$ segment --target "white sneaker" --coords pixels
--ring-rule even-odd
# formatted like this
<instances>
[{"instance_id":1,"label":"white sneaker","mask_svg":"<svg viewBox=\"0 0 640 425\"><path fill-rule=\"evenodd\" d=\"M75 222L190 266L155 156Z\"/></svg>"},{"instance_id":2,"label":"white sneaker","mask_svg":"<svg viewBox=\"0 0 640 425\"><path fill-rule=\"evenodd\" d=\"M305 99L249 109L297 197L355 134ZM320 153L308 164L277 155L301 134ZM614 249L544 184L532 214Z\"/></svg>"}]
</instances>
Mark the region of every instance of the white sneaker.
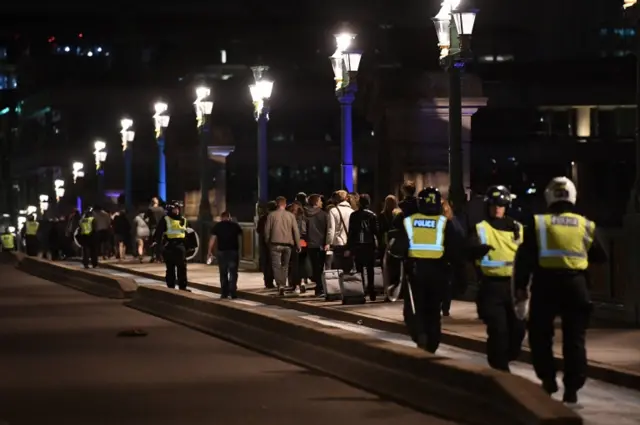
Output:
<instances>
[{"instance_id":1,"label":"white sneaker","mask_svg":"<svg viewBox=\"0 0 640 425\"><path fill-rule=\"evenodd\" d=\"M300 287L297 287L294 289L294 293L299 295L301 292L301 291Z\"/></svg>"}]
</instances>

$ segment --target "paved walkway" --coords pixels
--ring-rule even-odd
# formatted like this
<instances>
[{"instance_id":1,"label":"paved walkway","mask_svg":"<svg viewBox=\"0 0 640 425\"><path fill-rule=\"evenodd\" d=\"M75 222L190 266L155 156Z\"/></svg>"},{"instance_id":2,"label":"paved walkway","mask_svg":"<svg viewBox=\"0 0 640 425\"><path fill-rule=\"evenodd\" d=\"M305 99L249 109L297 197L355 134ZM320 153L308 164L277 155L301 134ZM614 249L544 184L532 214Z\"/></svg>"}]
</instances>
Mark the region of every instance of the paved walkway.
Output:
<instances>
[{"instance_id":1,"label":"paved walkway","mask_svg":"<svg viewBox=\"0 0 640 425\"><path fill-rule=\"evenodd\" d=\"M20 272L10 266L0 266L4 278L0 284L0 340L4 343L0 355L0 401L0 424L31 425L178 425L242 424L323 425L327 423L385 425L389 423L447 425L457 424L403 407L315 372L268 357L173 323L124 307L120 301L97 298ZM143 338L117 338L118 331L143 328L149 335Z\"/></svg>"},{"instance_id":2,"label":"paved walkway","mask_svg":"<svg viewBox=\"0 0 640 425\"><path fill-rule=\"evenodd\" d=\"M621 370L640 373L640 328L615 328L594 324L589 331L587 341L589 361ZM398 323L402 321L402 306L400 302L390 304L379 301L356 306L343 306L338 302L326 302L314 296L312 290L303 295L286 297L292 301L320 306L330 309L345 310L358 314L365 318L374 318ZM451 309L451 317L443 317L443 329L448 332L482 341L486 340L485 326L477 319L475 303L454 300ZM219 288L218 267L201 264L189 264L188 281ZM261 274L253 272L240 272L238 287L241 290L263 295L276 296L275 291L264 289ZM162 279L165 271L164 265L132 262L119 263L108 261L109 266L122 267L133 272L141 272ZM558 328L554 349L557 355L561 356L561 332ZM529 344L525 339L525 347Z\"/></svg>"}]
</instances>

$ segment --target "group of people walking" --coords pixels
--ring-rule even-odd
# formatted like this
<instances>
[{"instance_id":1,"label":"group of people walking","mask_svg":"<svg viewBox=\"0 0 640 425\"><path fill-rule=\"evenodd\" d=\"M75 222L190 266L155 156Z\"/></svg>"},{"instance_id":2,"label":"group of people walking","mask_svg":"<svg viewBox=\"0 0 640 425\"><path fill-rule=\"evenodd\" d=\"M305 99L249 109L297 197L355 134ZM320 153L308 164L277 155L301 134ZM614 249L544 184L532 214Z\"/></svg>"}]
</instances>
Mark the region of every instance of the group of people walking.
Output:
<instances>
[{"instance_id":1,"label":"group of people walking","mask_svg":"<svg viewBox=\"0 0 640 425\"><path fill-rule=\"evenodd\" d=\"M562 320L564 365L564 402L577 403L577 391L585 384L587 364L585 340L591 309L587 284L589 263L607 262L607 255L595 232L595 224L575 212L577 189L567 177L556 177L550 182L544 193L547 211L521 223L508 216L513 196L505 186L490 186L483 199L484 210L479 219L473 220L463 212L455 216L437 188L429 187L417 192L414 183L406 182L402 188L404 198L398 203L391 194L385 200L383 210L377 214L370 210L371 200L368 195L336 191L327 202L319 195L298 194L290 205L283 196L270 203L260 218L257 228L260 239L260 258L265 287L277 289L281 296L290 291L305 292L308 279L314 282L316 295L323 296L323 271L332 268L347 270L354 268L363 275L365 289L371 301L376 301L372 270L381 259L385 274L396 286L401 284L404 319L413 340L421 348L434 353L440 344L442 315L448 315L452 288L465 289L469 279L463 272L469 263L473 265L478 287L476 302L478 315L487 327L487 355L489 366L509 373L511 362L517 359L527 331L535 372L550 395L558 391L553 350L554 320L559 315ZM387 291L385 301L394 299Z\"/></svg>"}]
</instances>

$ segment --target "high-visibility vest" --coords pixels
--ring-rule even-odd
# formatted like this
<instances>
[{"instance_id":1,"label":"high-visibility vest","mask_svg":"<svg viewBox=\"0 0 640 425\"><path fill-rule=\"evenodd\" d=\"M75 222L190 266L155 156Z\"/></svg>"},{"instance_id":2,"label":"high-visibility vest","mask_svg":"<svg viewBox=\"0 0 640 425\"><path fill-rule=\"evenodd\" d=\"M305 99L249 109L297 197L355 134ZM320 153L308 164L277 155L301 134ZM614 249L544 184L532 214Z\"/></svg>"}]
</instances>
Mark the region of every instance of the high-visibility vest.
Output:
<instances>
[{"instance_id":1,"label":"high-visibility vest","mask_svg":"<svg viewBox=\"0 0 640 425\"><path fill-rule=\"evenodd\" d=\"M86 217L81 219L79 224L80 230L80 234L84 236L85 236L89 235L93 233L93 225L94 217Z\"/></svg>"},{"instance_id":2,"label":"high-visibility vest","mask_svg":"<svg viewBox=\"0 0 640 425\"><path fill-rule=\"evenodd\" d=\"M27 236L35 236L39 227L39 223L36 221L27 221L26 224L26 232L25 232Z\"/></svg>"},{"instance_id":3,"label":"high-visibility vest","mask_svg":"<svg viewBox=\"0 0 640 425\"><path fill-rule=\"evenodd\" d=\"M6 250L13 250L15 247L15 240L14 235L10 234L2 234L0 238L2 245L3 249Z\"/></svg>"},{"instance_id":4,"label":"high-visibility vest","mask_svg":"<svg viewBox=\"0 0 640 425\"><path fill-rule=\"evenodd\" d=\"M595 223L577 214L571 213L563 213L558 215L554 214L535 215L535 223L539 253L539 267L546 269L586 270L589 264L588 259L588 252L593 242L595 231Z\"/></svg>"},{"instance_id":5,"label":"high-visibility vest","mask_svg":"<svg viewBox=\"0 0 640 425\"><path fill-rule=\"evenodd\" d=\"M168 216L165 216L166 226L166 230L164 234L168 239L184 239L186 235L186 220L180 219L176 220L172 219Z\"/></svg>"},{"instance_id":6,"label":"high-visibility vest","mask_svg":"<svg viewBox=\"0 0 640 425\"><path fill-rule=\"evenodd\" d=\"M480 268L483 275L493 277L508 277L512 275L513 265L515 258L516 251L523 240L523 235L522 224L515 222L518 231L507 231L495 229L486 220L476 224L476 231L481 243L485 245L489 245L494 248L485 255L482 259L475 262ZM517 233L518 239L515 238Z\"/></svg>"},{"instance_id":7,"label":"high-visibility vest","mask_svg":"<svg viewBox=\"0 0 640 425\"><path fill-rule=\"evenodd\" d=\"M440 259L444 254L445 229L447 221L447 217L440 215L431 216L418 213L405 218L403 222L408 238L409 245L408 254L408 258L423 259Z\"/></svg>"}]
</instances>

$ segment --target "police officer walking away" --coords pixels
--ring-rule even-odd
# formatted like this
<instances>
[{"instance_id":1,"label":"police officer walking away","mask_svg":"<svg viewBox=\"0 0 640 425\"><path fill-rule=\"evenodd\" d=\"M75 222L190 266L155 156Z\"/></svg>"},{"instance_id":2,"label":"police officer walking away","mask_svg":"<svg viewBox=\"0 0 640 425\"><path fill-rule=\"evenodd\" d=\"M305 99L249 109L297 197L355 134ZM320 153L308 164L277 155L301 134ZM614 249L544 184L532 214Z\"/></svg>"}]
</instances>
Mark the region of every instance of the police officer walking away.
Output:
<instances>
[{"instance_id":1,"label":"police officer walking away","mask_svg":"<svg viewBox=\"0 0 640 425\"><path fill-rule=\"evenodd\" d=\"M564 403L577 403L577 392L585 384L587 368L585 337L591 311L591 304L588 289L588 267L591 262L607 262L607 255L595 232L595 223L574 212L577 194L576 188L572 181L565 177L557 177L551 180L544 193L548 209L547 214L534 215L534 225L526 228L523 243L518 250L515 261L514 280L517 314L524 315L528 296L527 287L532 275L529 315L529 341L534 369L545 390L551 395L558 390L553 352L554 320L557 315L562 319L564 370Z\"/></svg>"},{"instance_id":2,"label":"police officer walking away","mask_svg":"<svg viewBox=\"0 0 640 425\"><path fill-rule=\"evenodd\" d=\"M92 208L88 208L84 213L79 223L79 228L78 230L79 234L78 241L82 247L82 260L84 268L89 268L89 263L90 261L93 268L97 268L98 264L98 249L99 241L96 229L96 224L94 214Z\"/></svg>"},{"instance_id":3,"label":"police officer walking away","mask_svg":"<svg viewBox=\"0 0 640 425\"><path fill-rule=\"evenodd\" d=\"M412 337L419 347L434 354L441 340L441 306L445 290L450 278L450 264L454 264L454 269L460 270L459 254L462 242L462 235L450 224L442 213L442 201L440 191L432 186L421 191L418 195L418 211L403 219L406 241L406 270L408 283L404 297L404 318Z\"/></svg>"},{"instance_id":4,"label":"police officer walking away","mask_svg":"<svg viewBox=\"0 0 640 425\"><path fill-rule=\"evenodd\" d=\"M515 360L519 356L526 329L525 322L516 317L511 286L511 278L516 252L523 239L523 225L505 215L511 204L511 194L505 186L493 186L486 192L485 201L488 218L476 224L471 239L471 254L476 263L479 280L479 289L476 302L479 317L487 325L487 357L489 365L495 369L509 372L509 362Z\"/></svg>"},{"instance_id":5,"label":"police officer walking away","mask_svg":"<svg viewBox=\"0 0 640 425\"><path fill-rule=\"evenodd\" d=\"M3 253L4 252L12 252L16 250L16 240L15 236L13 232L16 229L11 226L7 226L4 231L0 238Z\"/></svg>"},{"instance_id":6,"label":"police officer walking away","mask_svg":"<svg viewBox=\"0 0 640 425\"><path fill-rule=\"evenodd\" d=\"M26 250L26 254L29 256L37 256L39 251L39 243L37 235L39 227L39 223L36 219L34 214L28 217L28 218L26 223L22 230L25 242Z\"/></svg>"},{"instance_id":7,"label":"police officer walking away","mask_svg":"<svg viewBox=\"0 0 640 425\"><path fill-rule=\"evenodd\" d=\"M159 221L155 233L155 242L164 246L163 254L166 267L166 273L165 280L168 288L175 288L177 283L179 290L187 290L187 271L186 248L185 241L187 226L187 220L180 213L180 203L176 201L167 204L167 214L163 219Z\"/></svg>"}]
</instances>

